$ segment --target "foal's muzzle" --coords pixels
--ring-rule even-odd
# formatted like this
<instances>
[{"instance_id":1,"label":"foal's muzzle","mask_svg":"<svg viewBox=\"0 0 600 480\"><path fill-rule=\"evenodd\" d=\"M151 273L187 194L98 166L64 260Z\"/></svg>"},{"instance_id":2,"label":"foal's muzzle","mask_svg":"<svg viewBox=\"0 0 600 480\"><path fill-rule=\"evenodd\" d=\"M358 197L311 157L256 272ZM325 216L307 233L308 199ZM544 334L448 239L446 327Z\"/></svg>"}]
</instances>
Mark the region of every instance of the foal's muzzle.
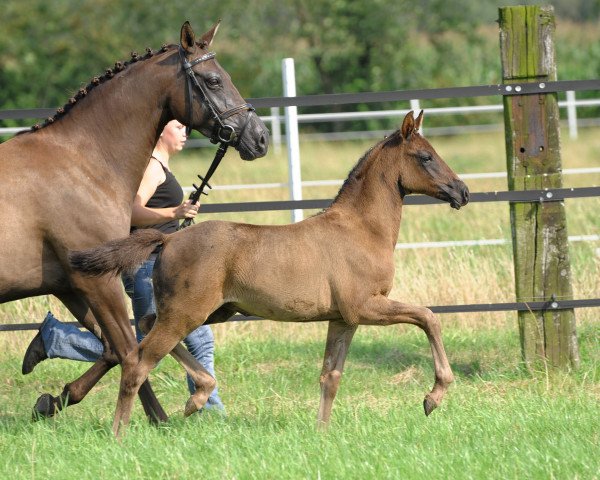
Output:
<instances>
[{"instance_id":1,"label":"foal's muzzle","mask_svg":"<svg viewBox=\"0 0 600 480\"><path fill-rule=\"evenodd\" d=\"M470 193L468 187L462 181L457 179L445 185L440 188L439 199L449 202L451 207L458 210L469 202Z\"/></svg>"}]
</instances>

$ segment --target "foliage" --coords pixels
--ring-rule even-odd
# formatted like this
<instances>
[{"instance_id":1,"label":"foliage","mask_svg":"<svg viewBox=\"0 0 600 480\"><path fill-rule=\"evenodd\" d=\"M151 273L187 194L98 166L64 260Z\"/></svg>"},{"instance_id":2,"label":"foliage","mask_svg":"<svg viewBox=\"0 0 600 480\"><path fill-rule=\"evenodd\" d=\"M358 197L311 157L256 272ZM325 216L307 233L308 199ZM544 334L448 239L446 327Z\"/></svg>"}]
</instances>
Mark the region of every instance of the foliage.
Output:
<instances>
[{"instance_id":1,"label":"foliage","mask_svg":"<svg viewBox=\"0 0 600 480\"><path fill-rule=\"evenodd\" d=\"M186 2L182 0L171 0L168 6L137 0L62 0L58 2L12 0L4 3L0 45L0 108L56 107L63 104L71 92L88 83L89 78L128 56L130 51L143 51L147 45L157 49L164 43L178 42L179 26L188 18L198 32L206 30L217 19L222 18L222 32L217 39L220 58L246 97L276 96L281 93L280 66L282 57L296 58L299 94L371 91L483 84L499 80L498 32L493 26L499 1L457 0L451 9L441 0L419 2L378 0L315 0L308 4L299 0L265 0L243 8L233 0ZM561 78L596 78L600 72L598 31L580 25L570 26L559 21L557 46ZM578 2L556 0L558 20L588 21L598 17L600 1ZM587 32L584 44L580 31Z\"/></svg>"}]
</instances>

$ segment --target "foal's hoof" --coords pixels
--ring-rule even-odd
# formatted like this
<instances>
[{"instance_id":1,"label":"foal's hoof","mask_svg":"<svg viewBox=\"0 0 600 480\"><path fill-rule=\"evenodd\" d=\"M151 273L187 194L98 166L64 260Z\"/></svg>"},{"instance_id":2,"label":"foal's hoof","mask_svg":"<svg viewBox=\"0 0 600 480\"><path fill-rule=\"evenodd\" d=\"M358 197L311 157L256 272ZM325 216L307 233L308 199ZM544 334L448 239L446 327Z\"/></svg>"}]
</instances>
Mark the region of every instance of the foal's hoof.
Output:
<instances>
[{"instance_id":1,"label":"foal's hoof","mask_svg":"<svg viewBox=\"0 0 600 480\"><path fill-rule=\"evenodd\" d=\"M203 405L198 406L195 401L193 397L190 397L186 403L184 411L184 417L188 417L197 412L202 406Z\"/></svg>"},{"instance_id":2,"label":"foal's hoof","mask_svg":"<svg viewBox=\"0 0 600 480\"><path fill-rule=\"evenodd\" d=\"M429 416L432 411L437 407L437 404L428 396L426 396L423 403L424 411L426 416Z\"/></svg>"},{"instance_id":3,"label":"foal's hoof","mask_svg":"<svg viewBox=\"0 0 600 480\"><path fill-rule=\"evenodd\" d=\"M42 394L38 399L34 407L33 406L32 419L35 421L45 418L49 418L55 415L60 410L59 406L59 401L58 397L54 397L49 394Z\"/></svg>"}]
</instances>

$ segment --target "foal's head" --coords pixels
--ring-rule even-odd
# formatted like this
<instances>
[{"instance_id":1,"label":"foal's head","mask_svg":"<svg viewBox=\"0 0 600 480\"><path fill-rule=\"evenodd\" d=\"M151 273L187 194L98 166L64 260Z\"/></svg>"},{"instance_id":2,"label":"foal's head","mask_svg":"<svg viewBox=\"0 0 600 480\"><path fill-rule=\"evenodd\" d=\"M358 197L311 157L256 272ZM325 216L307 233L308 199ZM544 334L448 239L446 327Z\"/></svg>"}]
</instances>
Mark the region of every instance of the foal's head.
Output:
<instances>
[{"instance_id":1,"label":"foal's head","mask_svg":"<svg viewBox=\"0 0 600 480\"><path fill-rule=\"evenodd\" d=\"M180 122L200 131L215 143L228 140L239 152L242 159L249 160L264 156L267 152L269 136L267 128L254 111L251 105L247 104L233 84L229 75L218 63L213 53L208 50L218 29L219 22L197 40L189 23L185 22L181 29L179 53L180 63L183 67L180 72L170 107L173 114Z\"/></svg>"},{"instance_id":2,"label":"foal's head","mask_svg":"<svg viewBox=\"0 0 600 480\"><path fill-rule=\"evenodd\" d=\"M467 204L469 200L469 191L467 187L440 157L431 145L418 131L422 125L423 110L415 120L412 111L407 114L399 131L395 132L383 145L384 149L396 149L393 154L396 158L394 163L399 166L398 186L402 196L412 193L424 194L450 203L451 207L457 209Z\"/></svg>"}]
</instances>

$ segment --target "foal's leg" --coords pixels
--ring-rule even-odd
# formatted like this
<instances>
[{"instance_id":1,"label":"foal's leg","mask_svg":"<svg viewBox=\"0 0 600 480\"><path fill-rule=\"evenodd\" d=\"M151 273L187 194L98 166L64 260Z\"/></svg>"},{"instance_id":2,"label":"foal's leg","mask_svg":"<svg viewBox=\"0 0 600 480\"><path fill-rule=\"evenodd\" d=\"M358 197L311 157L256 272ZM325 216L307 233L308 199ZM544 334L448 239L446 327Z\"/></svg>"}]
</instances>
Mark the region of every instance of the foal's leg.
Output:
<instances>
[{"instance_id":1,"label":"foal's leg","mask_svg":"<svg viewBox=\"0 0 600 480\"><path fill-rule=\"evenodd\" d=\"M426 395L424 402L425 415L429 415L440 403L454 377L445 352L441 336L441 325L438 319L428 308L410 305L391 300L383 296L377 296L369 299L359 310L357 314L360 324L371 325L388 325L400 323L407 323L415 325L422 329L427 335L432 351L435 373L435 383L431 392Z\"/></svg>"},{"instance_id":2,"label":"foal's leg","mask_svg":"<svg viewBox=\"0 0 600 480\"><path fill-rule=\"evenodd\" d=\"M205 405L209 397L216 386L216 380L195 358L182 344L178 343L170 353L184 368L193 380L195 387L195 391L190 397L186 403L184 414L187 417L196 412Z\"/></svg>"},{"instance_id":3,"label":"foal's leg","mask_svg":"<svg viewBox=\"0 0 600 480\"><path fill-rule=\"evenodd\" d=\"M176 347L185 333L164 322L158 322L140 344L133 349L122 362L122 372L119 392L113 427L114 436L119 436L121 425L126 426L130 418L135 396L141 386L147 379L149 372L157 365L159 361Z\"/></svg>"},{"instance_id":4,"label":"foal's leg","mask_svg":"<svg viewBox=\"0 0 600 480\"><path fill-rule=\"evenodd\" d=\"M317 427L321 429L326 428L329 422L332 408L332 404L337 392L343 371L343 368L350 344L357 327L349 325L342 320L329 321L329 323L323 367L320 378L321 392L320 404L318 414Z\"/></svg>"},{"instance_id":5,"label":"foal's leg","mask_svg":"<svg viewBox=\"0 0 600 480\"><path fill-rule=\"evenodd\" d=\"M187 417L194 413L204 406L208 398L216 386L216 381L210 374L181 343L178 343L170 353L177 362L182 366L192 379L196 388L195 392L188 400L185 407L184 414ZM156 319L156 314L151 314L143 317L138 324L140 330L144 335L148 335Z\"/></svg>"},{"instance_id":6,"label":"foal's leg","mask_svg":"<svg viewBox=\"0 0 600 480\"><path fill-rule=\"evenodd\" d=\"M101 338L101 332L94 316L89 307L81 297L71 292L56 295L80 323L102 340L106 352L83 375L73 382L66 384L61 394L57 398L47 393L41 395L36 402L33 411L34 418L45 417L51 417L64 408L79 403L109 370L118 363L118 359L112 352L106 340Z\"/></svg>"},{"instance_id":7,"label":"foal's leg","mask_svg":"<svg viewBox=\"0 0 600 480\"><path fill-rule=\"evenodd\" d=\"M178 344L170 353L186 371L192 379L196 388L195 392L191 395L186 404L184 414L187 417L194 413L203 407L216 386L216 381L213 376L209 373L183 345ZM222 306L209 316L205 324L221 323L226 321L235 314L236 310L227 306ZM156 314L151 314L140 319L138 326L144 335L147 335L153 326L156 319Z\"/></svg>"}]
</instances>

